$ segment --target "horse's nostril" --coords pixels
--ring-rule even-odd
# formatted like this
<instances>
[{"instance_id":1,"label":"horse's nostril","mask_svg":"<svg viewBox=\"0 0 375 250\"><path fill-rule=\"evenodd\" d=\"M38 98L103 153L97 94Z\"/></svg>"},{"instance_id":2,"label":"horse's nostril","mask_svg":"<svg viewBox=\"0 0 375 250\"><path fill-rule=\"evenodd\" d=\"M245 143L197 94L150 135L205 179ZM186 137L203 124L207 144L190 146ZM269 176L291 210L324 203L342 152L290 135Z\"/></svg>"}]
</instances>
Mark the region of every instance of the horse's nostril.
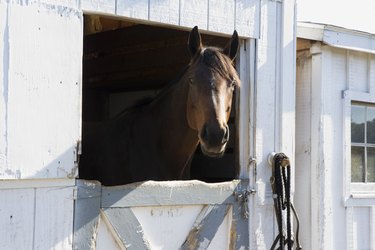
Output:
<instances>
[{"instance_id":1,"label":"horse's nostril","mask_svg":"<svg viewBox=\"0 0 375 250\"><path fill-rule=\"evenodd\" d=\"M209 126L205 125L204 126L201 133L201 137L203 140L207 140L209 135L209 132L208 127Z\"/></svg>"},{"instance_id":2,"label":"horse's nostril","mask_svg":"<svg viewBox=\"0 0 375 250\"><path fill-rule=\"evenodd\" d=\"M225 127L224 137L223 135L222 144L223 144L227 143L229 139L229 129L227 125Z\"/></svg>"}]
</instances>

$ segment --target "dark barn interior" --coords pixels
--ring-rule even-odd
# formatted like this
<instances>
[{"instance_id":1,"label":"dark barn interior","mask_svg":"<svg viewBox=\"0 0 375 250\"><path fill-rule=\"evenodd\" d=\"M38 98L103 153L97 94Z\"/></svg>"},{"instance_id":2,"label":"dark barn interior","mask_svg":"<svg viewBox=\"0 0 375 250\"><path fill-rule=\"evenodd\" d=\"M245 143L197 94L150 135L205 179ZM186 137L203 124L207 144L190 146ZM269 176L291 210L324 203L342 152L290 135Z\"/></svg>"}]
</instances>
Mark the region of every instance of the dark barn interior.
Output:
<instances>
[{"instance_id":1,"label":"dark barn interior","mask_svg":"<svg viewBox=\"0 0 375 250\"><path fill-rule=\"evenodd\" d=\"M174 79L184 68L189 63L190 57L187 47L188 34L190 30L183 30L133 23L128 21L118 20L95 16L85 16L85 26L83 68L83 122L96 122L112 118L126 107L131 106L145 98L152 98L168 83ZM225 155L221 158L210 158L202 154L199 146L192 161L191 172L191 179L197 179L208 182L216 182L234 179L237 175L238 169L237 150L238 140L236 130L236 105L232 105L232 112L228 123L230 128L230 138ZM204 46L211 46L224 47L230 38L205 34L201 34ZM237 102L235 96L232 101Z\"/></svg>"}]
</instances>

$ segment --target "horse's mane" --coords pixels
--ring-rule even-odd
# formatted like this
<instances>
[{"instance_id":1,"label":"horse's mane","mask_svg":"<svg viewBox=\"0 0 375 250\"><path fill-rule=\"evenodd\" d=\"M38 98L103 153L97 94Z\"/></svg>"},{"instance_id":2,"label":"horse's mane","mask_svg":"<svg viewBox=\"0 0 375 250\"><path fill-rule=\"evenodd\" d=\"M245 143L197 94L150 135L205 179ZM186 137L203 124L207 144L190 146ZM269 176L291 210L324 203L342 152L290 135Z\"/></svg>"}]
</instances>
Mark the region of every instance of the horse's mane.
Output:
<instances>
[{"instance_id":1,"label":"horse's mane","mask_svg":"<svg viewBox=\"0 0 375 250\"><path fill-rule=\"evenodd\" d=\"M233 61L223 54L222 50L218 48L214 47L206 47L191 60L190 64L183 69L174 80L170 81L155 97L146 97L139 100L129 107L126 108L118 114L115 118L119 118L128 113L148 105L158 100L171 90L181 79L189 68L199 63L203 64L223 77L231 81L235 82L236 85L239 86L240 80L236 71L233 65Z\"/></svg>"}]
</instances>

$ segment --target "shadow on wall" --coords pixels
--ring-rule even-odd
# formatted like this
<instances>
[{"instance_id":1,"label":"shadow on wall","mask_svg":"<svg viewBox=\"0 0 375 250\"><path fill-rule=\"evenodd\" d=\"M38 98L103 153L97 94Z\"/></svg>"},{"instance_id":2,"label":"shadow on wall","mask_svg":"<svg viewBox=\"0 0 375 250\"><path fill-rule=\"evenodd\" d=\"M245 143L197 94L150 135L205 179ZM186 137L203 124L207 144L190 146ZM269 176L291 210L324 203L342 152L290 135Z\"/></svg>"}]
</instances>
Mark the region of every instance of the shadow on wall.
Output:
<instances>
[{"instance_id":1,"label":"shadow on wall","mask_svg":"<svg viewBox=\"0 0 375 250\"><path fill-rule=\"evenodd\" d=\"M25 165L19 169L5 170L5 175L0 177L9 179L0 182L0 195L1 199L0 208L0 232L1 236L0 249L25 249L31 247L38 249L67 249L71 248L73 240L72 230L73 226L75 197L74 198L75 183L74 179L77 174L77 165L74 161L76 153L76 146L72 145L60 155L39 170L34 169L30 170Z\"/></svg>"},{"instance_id":2,"label":"shadow on wall","mask_svg":"<svg viewBox=\"0 0 375 250\"><path fill-rule=\"evenodd\" d=\"M0 174L0 179L15 179L19 180L26 179L36 179L59 178L74 178L78 176L77 151L77 145L72 145L62 153L54 158L53 155L53 151L50 146L48 149L23 148L17 152L9 152L12 154L9 158L11 158L7 164L4 164L4 168ZM41 169L37 168L40 164L44 165ZM39 157L34 156L37 151L39 153ZM8 159L4 155L4 162ZM23 157L17 157L17 155L23 155ZM29 157L30 161L24 159ZM38 160L31 160L38 158ZM50 162L45 164L48 160Z\"/></svg>"}]
</instances>

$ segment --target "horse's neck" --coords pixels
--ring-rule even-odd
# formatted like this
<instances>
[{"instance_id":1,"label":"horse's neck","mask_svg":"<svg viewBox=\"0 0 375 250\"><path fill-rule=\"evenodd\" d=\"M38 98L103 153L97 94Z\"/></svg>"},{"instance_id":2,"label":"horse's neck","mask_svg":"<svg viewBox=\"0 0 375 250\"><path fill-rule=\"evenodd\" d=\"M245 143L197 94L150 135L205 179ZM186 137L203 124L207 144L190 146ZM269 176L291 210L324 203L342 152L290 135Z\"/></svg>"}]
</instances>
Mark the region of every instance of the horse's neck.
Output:
<instances>
[{"instance_id":1,"label":"horse's neck","mask_svg":"<svg viewBox=\"0 0 375 250\"><path fill-rule=\"evenodd\" d=\"M153 109L159 112L153 112L160 115L154 118L159 121L160 127L164 135L168 136L168 138L177 138L181 140L190 140L196 144L198 139L197 135L195 130L191 129L188 124L187 117L187 102L189 87L188 83L185 82L183 77L180 81L173 86L159 103L154 105ZM178 140L171 140L173 141L177 141L178 144Z\"/></svg>"},{"instance_id":2,"label":"horse's neck","mask_svg":"<svg viewBox=\"0 0 375 250\"><path fill-rule=\"evenodd\" d=\"M185 165L195 150L198 143L197 131L190 128L187 121L187 102L189 86L184 77L182 77L180 81L173 86L159 102L153 104L152 109L160 111L158 112L153 112L160 114L159 117L154 117L155 120L158 121L161 138L160 138L163 150L165 154L175 154L173 165L181 166ZM180 175L181 170L173 169L180 172L178 173L174 173Z\"/></svg>"}]
</instances>

